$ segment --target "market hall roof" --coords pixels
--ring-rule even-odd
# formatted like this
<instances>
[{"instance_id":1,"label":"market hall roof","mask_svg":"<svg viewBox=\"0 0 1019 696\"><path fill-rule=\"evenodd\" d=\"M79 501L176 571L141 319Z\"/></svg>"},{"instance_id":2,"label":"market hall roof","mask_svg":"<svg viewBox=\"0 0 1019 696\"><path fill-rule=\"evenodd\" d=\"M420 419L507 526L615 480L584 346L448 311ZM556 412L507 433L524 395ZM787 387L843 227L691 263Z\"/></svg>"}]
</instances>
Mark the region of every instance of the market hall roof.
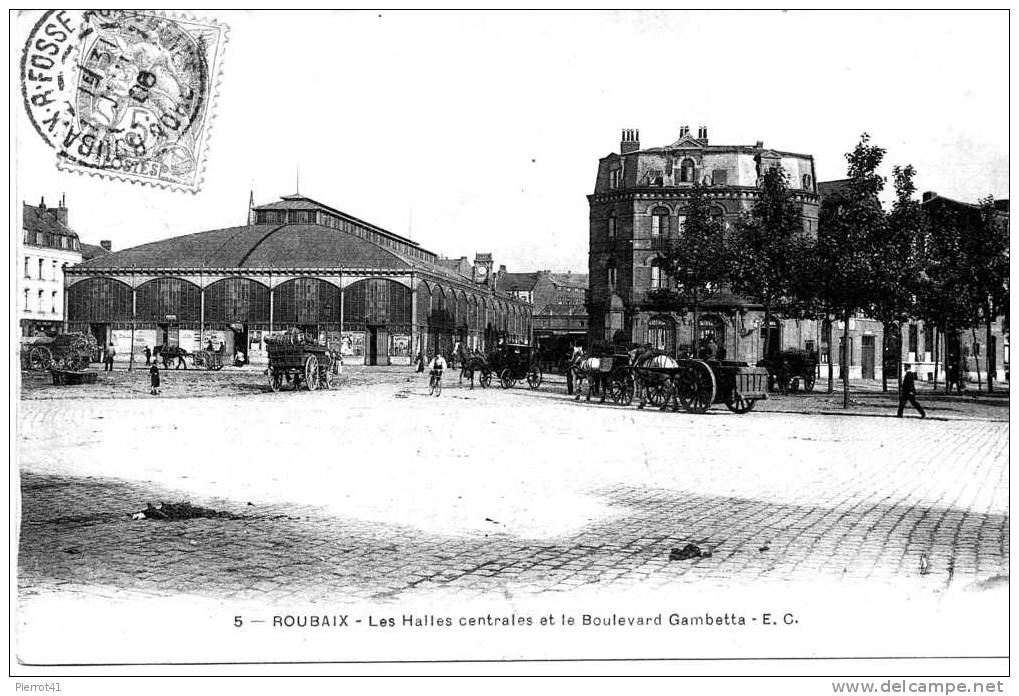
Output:
<instances>
[{"instance_id":1,"label":"market hall roof","mask_svg":"<svg viewBox=\"0 0 1019 696\"><path fill-rule=\"evenodd\" d=\"M412 266L411 262L396 253L350 233L314 224L283 224L279 225L251 225L206 231L149 243L103 255L78 265L75 270L164 268L365 268L404 269Z\"/></svg>"}]
</instances>

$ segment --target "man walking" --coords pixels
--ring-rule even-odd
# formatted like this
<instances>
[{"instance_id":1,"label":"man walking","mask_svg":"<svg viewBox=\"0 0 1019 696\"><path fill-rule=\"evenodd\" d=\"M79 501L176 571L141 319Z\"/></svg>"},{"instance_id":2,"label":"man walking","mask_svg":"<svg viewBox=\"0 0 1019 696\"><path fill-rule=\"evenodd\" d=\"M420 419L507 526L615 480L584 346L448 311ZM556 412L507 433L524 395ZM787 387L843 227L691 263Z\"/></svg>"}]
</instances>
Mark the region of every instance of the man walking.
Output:
<instances>
[{"instance_id":1,"label":"man walking","mask_svg":"<svg viewBox=\"0 0 1019 696\"><path fill-rule=\"evenodd\" d=\"M147 367L151 364L152 353L150 348L146 345L143 351L145 358L146 362L145 363Z\"/></svg>"},{"instance_id":2,"label":"man walking","mask_svg":"<svg viewBox=\"0 0 1019 696\"><path fill-rule=\"evenodd\" d=\"M113 372L113 366L114 358L116 354L116 350L113 343L110 343L107 348L104 359L104 371Z\"/></svg>"},{"instance_id":3,"label":"man walking","mask_svg":"<svg viewBox=\"0 0 1019 696\"><path fill-rule=\"evenodd\" d=\"M915 382L916 382L916 374L912 371L911 364L907 363L904 366L905 373L902 382L897 417L903 417L903 411L906 403L910 403L919 413L921 418L926 418L926 413L922 406L917 402Z\"/></svg>"}]
</instances>

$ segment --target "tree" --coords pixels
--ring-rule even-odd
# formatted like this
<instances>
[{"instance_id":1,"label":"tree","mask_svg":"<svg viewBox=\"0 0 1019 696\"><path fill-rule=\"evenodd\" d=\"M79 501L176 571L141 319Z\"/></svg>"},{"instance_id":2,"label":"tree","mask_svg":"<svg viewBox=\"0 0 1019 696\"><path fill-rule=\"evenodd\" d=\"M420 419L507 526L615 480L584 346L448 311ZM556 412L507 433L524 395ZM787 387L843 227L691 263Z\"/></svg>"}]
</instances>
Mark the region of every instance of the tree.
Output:
<instances>
[{"instance_id":1,"label":"tree","mask_svg":"<svg viewBox=\"0 0 1019 696\"><path fill-rule=\"evenodd\" d=\"M870 144L870 137L864 132L855 148L846 155L849 178L845 186L823 200L820 208L817 253L818 272L823 274L816 287L821 305L830 308L843 323L843 337L840 355L843 383L843 408L849 407L849 323L854 314L869 308L877 290L874 279L883 260L881 256L882 241L887 231L887 220L878 198L885 181L876 171L884 157L885 149Z\"/></svg>"},{"instance_id":2,"label":"tree","mask_svg":"<svg viewBox=\"0 0 1019 696\"><path fill-rule=\"evenodd\" d=\"M924 205L924 219L923 272L918 287L917 315L943 335L954 334L980 325L981 309L988 306L988 287L984 280L991 275L985 268L993 254L988 248L991 242L980 239L983 222L981 210L942 199L936 199ZM940 357L935 354L935 389L937 385L937 362Z\"/></svg>"},{"instance_id":3,"label":"tree","mask_svg":"<svg viewBox=\"0 0 1019 696\"><path fill-rule=\"evenodd\" d=\"M980 305L986 324L986 335L985 352L987 363L987 393L993 392L993 381L995 372L994 357L991 352L993 322L997 316L1007 316L1008 310L1009 270L1009 243L1007 221L999 214L992 195L980 200L980 219L968 240L969 262L973 269L971 279L974 285L973 295L983 300Z\"/></svg>"},{"instance_id":4,"label":"tree","mask_svg":"<svg viewBox=\"0 0 1019 696\"><path fill-rule=\"evenodd\" d=\"M755 298L764 306L764 327L771 327L772 312L790 302L796 283L796 264L807 246L800 208L791 198L786 171L774 166L764 173L756 201L749 213L740 216L726 244L729 265L728 274L731 288L734 293ZM768 357L771 331L765 330L763 356Z\"/></svg>"},{"instance_id":5,"label":"tree","mask_svg":"<svg viewBox=\"0 0 1019 696\"><path fill-rule=\"evenodd\" d=\"M923 270L921 251L924 232L924 216L920 203L913 198L916 188L913 179L916 173L912 165L893 167L893 179L896 198L888 217L887 231L877 251L883 262L876 265L869 314L874 318L882 321L886 340L892 326L897 328L900 342L899 349L901 355L901 323L914 314L918 289L916 280ZM887 370L882 370L883 391L887 391ZM895 363L902 362L898 356Z\"/></svg>"},{"instance_id":6,"label":"tree","mask_svg":"<svg viewBox=\"0 0 1019 696\"><path fill-rule=\"evenodd\" d=\"M693 309L694 341L693 350L696 357L700 353L699 336L699 312L701 302L720 288L726 281L727 264L725 255L724 232L724 223L721 216L716 216L705 199L703 186L696 184L691 189L687 202L685 223L677 236L672 239L661 260L662 267L671 280L675 290L657 294L655 301L667 303L677 310Z\"/></svg>"}]
</instances>

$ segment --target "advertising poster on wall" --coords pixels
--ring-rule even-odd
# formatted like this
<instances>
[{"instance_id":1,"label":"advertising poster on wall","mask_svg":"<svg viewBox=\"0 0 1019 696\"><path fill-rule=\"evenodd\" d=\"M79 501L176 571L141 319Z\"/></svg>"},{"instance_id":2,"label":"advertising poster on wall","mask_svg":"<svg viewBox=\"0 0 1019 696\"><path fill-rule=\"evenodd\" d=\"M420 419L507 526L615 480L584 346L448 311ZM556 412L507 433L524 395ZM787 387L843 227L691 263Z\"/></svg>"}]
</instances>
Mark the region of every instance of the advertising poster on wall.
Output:
<instances>
[{"instance_id":1,"label":"advertising poster on wall","mask_svg":"<svg viewBox=\"0 0 1019 696\"><path fill-rule=\"evenodd\" d=\"M391 365L409 365L411 360L411 337L407 334L395 334L391 337L390 358Z\"/></svg>"},{"instance_id":2,"label":"advertising poster on wall","mask_svg":"<svg viewBox=\"0 0 1019 696\"><path fill-rule=\"evenodd\" d=\"M354 364L364 364L365 348L365 336L363 332L342 332L340 348L345 364L349 365Z\"/></svg>"}]
</instances>

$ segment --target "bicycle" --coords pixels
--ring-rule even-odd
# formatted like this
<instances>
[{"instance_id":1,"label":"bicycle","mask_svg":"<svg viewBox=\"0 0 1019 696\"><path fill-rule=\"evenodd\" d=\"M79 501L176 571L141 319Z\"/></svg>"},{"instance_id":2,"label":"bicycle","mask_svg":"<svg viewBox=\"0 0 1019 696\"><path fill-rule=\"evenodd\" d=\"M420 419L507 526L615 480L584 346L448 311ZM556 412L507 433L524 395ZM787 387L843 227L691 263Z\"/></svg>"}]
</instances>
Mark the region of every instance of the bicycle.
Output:
<instances>
[{"instance_id":1,"label":"bicycle","mask_svg":"<svg viewBox=\"0 0 1019 696\"><path fill-rule=\"evenodd\" d=\"M441 396L442 384L441 385L442 371L432 370L430 375L429 388L429 395Z\"/></svg>"}]
</instances>

